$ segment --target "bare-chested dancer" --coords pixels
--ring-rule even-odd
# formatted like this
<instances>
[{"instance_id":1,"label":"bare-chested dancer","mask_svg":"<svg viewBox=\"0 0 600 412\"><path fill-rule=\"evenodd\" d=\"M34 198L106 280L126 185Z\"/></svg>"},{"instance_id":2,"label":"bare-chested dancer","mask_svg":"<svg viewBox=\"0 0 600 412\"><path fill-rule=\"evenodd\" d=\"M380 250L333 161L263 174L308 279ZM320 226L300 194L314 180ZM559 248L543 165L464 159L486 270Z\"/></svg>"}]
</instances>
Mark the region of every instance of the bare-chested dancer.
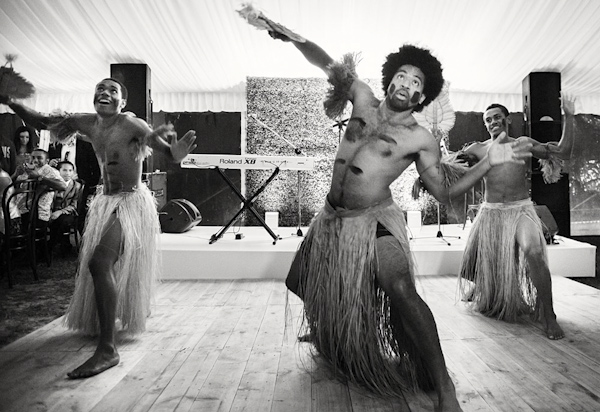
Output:
<instances>
[{"instance_id":1,"label":"bare-chested dancer","mask_svg":"<svg viewBox=\"0 0 600 412\"><path fill-rule=\"evenodd\" d=\"M389 55L383 67L383 86L386 96L380 102L368 85L356 76L352 59L347 55L343 63L337 63L317 45L274 23L271 36L292 43L308 60L326 73L334 88L325 104L328 116L341 106L335 96L350 100L353 105L351 117L335 158L331 187L324 207L314 220L294 260L286 281L288 288L303 299L310 340L320 355L330 362L336 372L379 393L396 395L416 383L407 381L406 376L426 375L415 384L422 387L433 384L439 400L437 408L444 411L460 410L453 384L447 371L432 313L416 291L403 211L393 202L389 186L413 161L427 189L439 200L445 202L465 191L497 165L507 162L522 164L529 155L528 144L491 145L482 160L451 186L445 185L445 174L440 163L440 147L431 133L417 124L411 112L420 110L438 96L443 84L442 69L438 60L427 50L408 45Z\"/></svg>"},{"instance_id":2,"label":"bare-chested dancer","mask_svg":"<svg viewBox=\"0 0 600 412\"><path fill-rule=\"evenodd\" d=\"M155 242L159 229L155 199L141 180L143 160L152 148L170 156L174 162L179 162L194 148L195 132L190 131L178 140L171 126L162 126L153 131L143 120L121 113L126 103L127 89L116 79L104 79L96 85L93 103L97 114L75 114L63 116L46 116L12 100L9 96L0 96L0 103L6 104L26 122L36 127L53 129L60 137L79 131L84 139L92 144L101 167L104 193L96 196L90 207L84 232L75 292L66 316L66 322L69 327L91 334L99 334L99 339L94 355L67 375L71 378L84 378L92 376L118 364L120 360L115 341L115 320L120 319L124 328L133 334L145 330L145 322L150 310L152 287L156 274L156 252Z\"/></svg>"},{"instance_id":3,"label":"bare-chested dancer","mask_svg":"<svg viewBox=\"0 0 600 412\"><path fill-rule=\"evenodd\" d=\"M529 196L529 165L511 165L497 166L485 176L485 201L481 206L471 231L465 250L460 272L465 299L472 302L475 309L488 316L514 322L518 315L527 311L536 311L549 339L561 339L565 335L557 321L553 306L551 278L546 255L546 246L541 224ZM518 138L531 144L532 156L546 161L547 175L551 174L553 165L557 165L556 159L565 160L570 158L573 141L573 125L574 101L563 95L562 106L565 113L565 122L560 142L541 143L527 136ZM491 104L484 113L483 120L490 135L490 140L474 144L465 149L465 153L478 160L482 159L491 145L497 143L506 144L517 141L507 134L510 121L508 109L500 104Z\"/></svg>"}]
</instances>

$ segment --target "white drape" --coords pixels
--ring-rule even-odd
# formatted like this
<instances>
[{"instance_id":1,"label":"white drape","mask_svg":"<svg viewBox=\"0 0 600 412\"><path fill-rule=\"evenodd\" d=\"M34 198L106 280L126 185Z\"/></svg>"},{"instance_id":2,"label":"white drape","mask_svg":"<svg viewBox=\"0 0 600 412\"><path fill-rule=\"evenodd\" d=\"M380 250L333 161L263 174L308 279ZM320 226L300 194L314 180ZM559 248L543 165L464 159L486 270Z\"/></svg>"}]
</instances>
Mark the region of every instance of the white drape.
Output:
<instances>
[{"instance_id":1,"label":"white drape","mask_svg":"<svg viewBox=\"0 0 600 412\"><path fill-rule=\"evenodd\" d=\"M37 87L37 94L29 103L42 112L59 108L70 111L93 111L91 101L94 84L110 74L111 63L147 63L151 69L153 111L245 111L245 77L316 77L324 75L305 61L295 48L251 27L236 14L242 0L2 0L0 4L0 53L18 54L14 67ZM269 16L319 44L335 59L346 52L361 52L362 60L357 70L362 78L378 78L384 57L406 41L430 48L443 62L445 78L449 81L452 104L456 111L479 111L493 100L503 103L512 111L522 111L521 82L532 71L559 71L562 76L562 89L578 97L577 112L600 114L600 0L586 0L255 0L255 4Z\"/></svg>"}]
</instances>

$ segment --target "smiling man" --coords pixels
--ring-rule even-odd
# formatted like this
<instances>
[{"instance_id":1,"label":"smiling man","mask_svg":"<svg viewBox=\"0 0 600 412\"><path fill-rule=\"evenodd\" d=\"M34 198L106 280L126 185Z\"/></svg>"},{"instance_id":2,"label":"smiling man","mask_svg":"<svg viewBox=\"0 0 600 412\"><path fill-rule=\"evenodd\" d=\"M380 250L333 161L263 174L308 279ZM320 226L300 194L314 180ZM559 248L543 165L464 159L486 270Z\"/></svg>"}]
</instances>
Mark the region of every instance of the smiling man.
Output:
<instances>
[{"instance_id":1,"label":"smiling man","mask_svg":"<svg viewBox=\"0 0 600 412\"><path fill-rule=\"evenodd\" d=\"M115 79L102 79L96 86L93 101L96 113L55 116L47 116L32 110L15 101L9 96L0 96L0 103L6 104L26 122L40 128L48 128L56 133L59 139L67 138L77 131L79 136L92 144L101 168L103 183L103 194L96 195L90 207L83 236L75 292L66 316L66 322L69 327L100 336L94 355L67 375L72 378L84 378L95 375L119 363L119 356L115 342L115 322L118 318L129 333L139 333L145 329L145 321L150 312L152 292L157 270L156 236L160 233L155 201L149 190L141 181L143 160L150 154L151 148L163 152L175 162L180 162L194 147L195 134L192 130L178 140L171 126L161 126L154 131L141 119L121 113L126 104L127 92L125 86Z\"/></svg>"},{"instance_id":2,"label":"smiling man","mask_svg":"<svg viewBox=\"0 0 600 412\"><path fill-rule=\"evenodd\" d=\"M561 339L565 335L557 321L553 306L551 279L541 221L537 215L530 197L529 165L503 165L495 168L484 177L485 201L481 204L467 242L460 270L460 277L465 300L470 301L476 310L487 316L514 322L520 314L531 312L541 322L549 339ZM470 146L464 150L466 154L477 160L485 156L489 147L494 144L511 144L518 140L530 143L532 155L545 161L545 179L549 182L561 175L551 176L551 169L561 169L551 166L570 157L573 143L573 125L574 101L563 95L562 106L565 113L565 124L560 142L541 143L527 136L516 139L507 135L510 122L508 109L500 104L491 104L483 114L483 122L490 136L488 140Z\"/></svg>"},{"instance_id":3,"label":"smiling man","mask_svg":"<svg viewBox=\"0 0 600 412\"><path fill-rule=\"evenodd\" d=\"M384 100L377 99L370 87L356 76L353 57L346 55L342 63L336 63L321 47L270 21L270 36L292 43L309 61L324 71L333 87L325 104L326 113L333 118L340 115L349 99L353 105L351 117L335 158L331 186L324 207L314 220L294 260L286 281L288 288L303 299L308 333L303 339L310 340L320 355L329 361L336 372L381 394L401 396L402 390L415 387L436 388L439 410L460 410L454 387L447 371L432 313L416 291L413 268L403 212L393 201L389 185L414 161L426 188L439 200L446 202L451 198L463 193L496 165L508 162L523 163L528 151L517 145L491 145L481 162L453 184L446 186L446 175L440 161L440 148L432 134L417 124L411 112L419 111L437 97L444 82L440 63L428 50L408 45L389 55L383 66Z\"/></svg>"}]
</instances>

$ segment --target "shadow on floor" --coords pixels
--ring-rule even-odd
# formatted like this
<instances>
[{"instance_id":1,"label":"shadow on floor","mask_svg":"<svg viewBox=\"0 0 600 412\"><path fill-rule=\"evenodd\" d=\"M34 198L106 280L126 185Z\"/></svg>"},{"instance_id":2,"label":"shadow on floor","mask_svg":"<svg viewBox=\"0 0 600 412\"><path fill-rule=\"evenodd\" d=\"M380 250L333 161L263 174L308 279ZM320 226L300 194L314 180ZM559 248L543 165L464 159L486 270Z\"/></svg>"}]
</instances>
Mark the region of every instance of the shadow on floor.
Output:
<instances>
[{"instance_id":1,"label":"shadow on floor","mask_svg":"<svg viewBox=\"0 0 600 412\"><path fill-rule=\"evenodd\" d=\"M600 290L600 278L598 278L600 257L600 236L572 236L571 238L575 240L591 244L596 246L596 268L595 273L596 277L572 278L571 279L595 288Z\"/></svg>"}]
</instances>

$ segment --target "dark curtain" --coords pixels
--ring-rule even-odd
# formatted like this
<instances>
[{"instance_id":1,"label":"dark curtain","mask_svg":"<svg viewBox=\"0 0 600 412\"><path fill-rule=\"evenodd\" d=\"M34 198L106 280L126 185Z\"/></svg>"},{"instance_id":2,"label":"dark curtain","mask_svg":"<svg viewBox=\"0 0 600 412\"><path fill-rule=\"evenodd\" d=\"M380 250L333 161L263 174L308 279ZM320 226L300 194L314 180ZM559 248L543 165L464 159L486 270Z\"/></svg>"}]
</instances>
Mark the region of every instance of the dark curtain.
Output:
<instances>
[{"instance_id":1,"label":"dark curtain","mask_svg":"<svg viewBox=\"0 0 600 412\"><path fill-rule=\"evenodd\" d=\"M221 226L228 222L240 208L240 200L223 179L215 170L207 169L195 169L181 168L179 164L170 163L163 155L157 153L150 158L147 169L166 171L167 175L167 200L183 198L193 203L198 209L203 218L199 225L210 226ZM154 115L155 124L172 123L180 138L189 130L195 130L197 147L192 153L211 154L241 154L241 114L237 112L170 113L160 112ZM224 171L239 189L241 180L241 170L228 169Z\"/></svg>"}]
</instances>

